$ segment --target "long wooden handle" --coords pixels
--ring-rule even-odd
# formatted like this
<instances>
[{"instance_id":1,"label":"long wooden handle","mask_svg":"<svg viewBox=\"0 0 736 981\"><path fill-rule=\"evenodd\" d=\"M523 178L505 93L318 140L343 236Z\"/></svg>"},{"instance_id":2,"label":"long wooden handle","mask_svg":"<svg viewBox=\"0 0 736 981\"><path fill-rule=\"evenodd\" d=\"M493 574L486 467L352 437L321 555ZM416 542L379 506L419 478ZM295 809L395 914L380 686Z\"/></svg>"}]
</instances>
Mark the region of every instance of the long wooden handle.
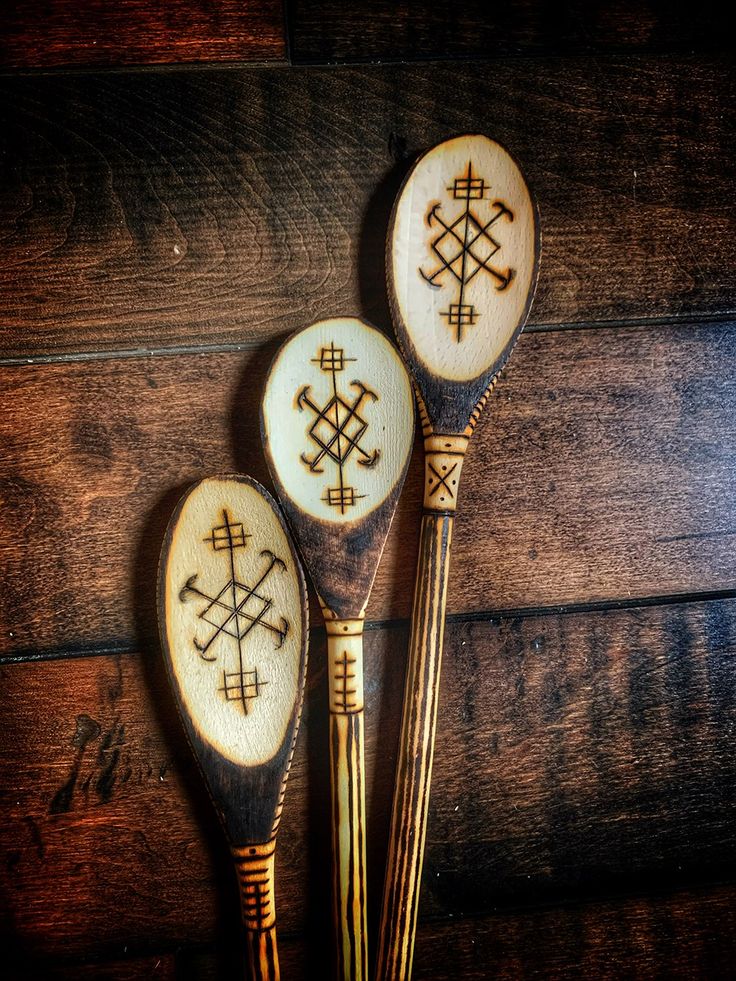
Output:
<instances>
[{"instance_id":1,"label":"long wooden handle","mask_svg":"<svg viewBox=\"0 0 736 981\"><path fill-rule=\"evenodd\" d=\"M362 620L327 621L330 695L330 747L333 831L334 897L338 952L338 978L348 981L367 981L366 876L365 795L363 746L364 738L363 705Z\"/></svg>"},{"instance_id":2,"label":"long wooden handle","mask_svg":"<svg viewBox=\"0 0 736 981\"><path fill-rule=\"evenodd\" d=\"M262 844L255 844L233 849L240 889L242 917L246 935L247 958L252 981L280 981L280 975L276 935L274 881L274 854L275 840Z\"/></svg>"},{"instance_id":3,"label":"long wooden handle","mask_svg":"<svg viewBox=\"0 0 736 981\"><path fill-rule=\"evenodd\" d=\"M376 975L377 981L405 981L411 974L433 758L451 540L454 516L446 511L424 514L421 529L420 548L413 608L401 736L382 907Z\"/></svg>"}]
</instances>

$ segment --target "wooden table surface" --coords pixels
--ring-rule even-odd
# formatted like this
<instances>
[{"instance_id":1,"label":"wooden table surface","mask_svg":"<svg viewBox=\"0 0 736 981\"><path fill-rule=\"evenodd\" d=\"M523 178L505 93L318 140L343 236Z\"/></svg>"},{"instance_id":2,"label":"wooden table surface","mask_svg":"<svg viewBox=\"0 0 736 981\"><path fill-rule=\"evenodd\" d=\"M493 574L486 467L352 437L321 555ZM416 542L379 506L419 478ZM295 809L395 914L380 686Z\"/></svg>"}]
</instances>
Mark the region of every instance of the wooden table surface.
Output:
<instances>
[{"instance_id":1,"label":"wooden table surface","mask_svg":"<svg viewBox=\"0 0 736 981\"><path fill-rule=\"evenodd\" d=\"M258 436L257 409L269 359L286 333L324 316L360 314L389 331L382 244L394 194L417 153L457 131L486 132L513 150L538 198L543 238L540 284L531 320L471 442L457 522L415 978L719 978L736 976L736 322L735 88L731 35L715 4L601 3L566 2L555 12L537 0L494 14L483 4L273 2L31 3L14 5L0 37L0 498L0 916L4 954L18 978L205 979L240 976L237 892L226 848L186 745L166 681L156 634L154 579L164 528L181 490L202 475L236 469L269 483ZM305 711L279 837L277 882L284 978L330 977L329 831L324 632L314 629ZM370 912L375 937L392 787L419 516L421 454L417 450L368 611L366 695Z\"/></svg>"}]
</instances>

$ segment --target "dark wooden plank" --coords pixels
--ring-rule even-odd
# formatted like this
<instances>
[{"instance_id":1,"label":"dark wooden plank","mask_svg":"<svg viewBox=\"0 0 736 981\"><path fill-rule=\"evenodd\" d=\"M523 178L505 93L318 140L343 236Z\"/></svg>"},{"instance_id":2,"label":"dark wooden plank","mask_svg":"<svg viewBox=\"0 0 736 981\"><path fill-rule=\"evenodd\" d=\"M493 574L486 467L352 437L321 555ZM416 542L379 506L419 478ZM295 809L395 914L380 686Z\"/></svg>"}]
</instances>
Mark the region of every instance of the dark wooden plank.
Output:
<instances>
[{"instance_id":1,"label":"dark wooden plank","mask_svg":"<svg viewBox=\"0 0 736 981\"><path fill-rule=\"evenodd\" d=\"M291 58L296 63L304 63L496 57L522 53L571 54L632 50L662 53L727 50L729 33L725 6L707 1L694 18L692 5L678 0L668 3L661 0L617 0L613 1L567 0L552 6L539 0L523 0L510 5L490 4L481 0L441 4L411 0L376 0L348 4L335 0L287 0Z\"/></svg>"},{"instance_id":2,"label":"dark wooden plank","mask_svg":"<svg viewBox=\"0 0 736 981\"><path fill-rule=\"evenodd\" d=\"M736 891L730 886L676 892L668 896L639 897L518 912L499 912L492 916L424 922L419 925L413 975L416 981L456 981L460 977L474 981L496 978L619 979L623 977L683 979L732 977L736 948ZM146 977L180 981L209 981L238 977L242 971L234 944L226 948L184 947L175 957L169 953L125 962L43 962L43 976L58 981L94 978L103 981L137 981ZM278 942L282 974L291 981L314 979L303 936L283 934ZM18 978L27 978L19 969Z\"/></svg>"},{"instance_id":3,"label":"dark wooden plank","mask_svg":"<svg viewBox=\"0 0 736 981\"><path fill-rule=\"evenodd\" d=\"M170 698L160 657L147 661L124 656L79 660L71 674L60 673L61 662L33 665L40 687L18 665L4 676L3 716L17 734L17 747L25 745L29 754L22 772L15 770L7 744L3 750L2 786L14 788L4 835L4 903L17 961L49 954L66 955L106 950L115 958L150 944L185 938L194 921L202 919L212 928L220 913L218 895L236 907L229 926L237 925L237 888L223 837L181 732Z\"/></svg>"},{"instance_id":4,"label":"dark wooden plank","mask_svg":"<svg viewBox=\"0 0 736 981\"><path fill-rule=\"evenodd\" d=\"M25 958L15 962L4 961L4 977L10 981L25 981L42 977L51 981L121 981L174 981L182 975L177 963L177 958L174 953L166 951L161 953L143 957L133 957L122 960L97 961L90 960L66 962L59 959L39 961L35 958L29 959ZM210 971L216 970L217 961L214 955L210 953L209 966Z\"/></svg>"},{"instance_id":5,"label":"dark wooden plank","mask_svg":"<svg viewBox=\"0 0 736 981\"><path fill-rule=\"evenodd\" d=\"M450 574L448 610L451 614L610 601L733 589L734 477L736 470L736 325L550 332L524 335L473 436L464 468ZM184 487L207 473L240 469L270 486L258 434L258 404L273 345L254 352L131 359L5 368L0 373L5 410L1 417L3 525L0 547L1 654L107 646L130 648L157 632L153 601L158 557L166 523ZM421 457L417 452L377 576L367 615L372 621L409 615L420 512Z\"/></svg>"},{"instance_id":6,"label":"dark wooden plank","mask_svg":"<svg viewBox=\"0 0 736 981\"><path fill-rule=\"evenodd\" d=\"M736 206L732 192L736 177L732 146L736 79L731 58L528 59L460 65L192 72L0 79L0 216L0 356L21 358L65 352L218 343L255 343L327 315L360 314L388 326L384 274L384 239L393 198L414 154L460 130L484 131L506 145L521 162L539 202L543 240L540 284L531 322L540 325L721 314L736 310Z\"/></svg>"},{"instance_id":7,"label":"dark wooden plank","mask_svg":"<svg viewBox=\"0 0 736 981\"><path fill-rule=\"evenodd\" d=\"M416 981L464 978L469 981L528 978L575 979L667 978L671 979L732 978L736 944L735 890L731 887L705 891L676 893L670 896L619 901L477 919L419 925L414 974Z\"/></svg>"},{"instance_id":8,"label":"dark wooden plank","mask_svg":"<svg viewBox=\"0 0 736 981\"><path fill-rule=\"evenodd\" d=\"M504 912L488 917L424 923L419 925L413 975L414 981L486 981L490 979L581 979L662 978L692 981L696 978L732 978L736 947L736 890L726 887L676 893L666 897L639 898L515 913ZM237 969L234 963L228 976L222 970L222 961L211 949L181 952L177 981L211 981L233 975ZM281 939L280 956L284 975L292 981L313 978L304 959L304 941L291 937Z\"/></svg>"},{"instance_id":9,"label":"dark wooden plank","mask_svg":"<svg viewBox=\"0 0 736 981\"><path fill-rule=\"evenodd\" d=\"M731 748L736 714L736 600L641 609L457 623L448 626L421 916L441 919L548 904L602 901L611 895L648 896L733 880L736 873L736 762ZM230 861L174 714L159 656L153 647L143 654L7 665L2 668L0 721L7 734L0 757L0 782L11 788L0 827L6 916L17 956L122 956L123 945L138 953L220 938L236 945L237 895ZM307 963L313 977L327 977L325 936L329 936L329 831L325 806L328 782L323 638L317 638L312 652L305 718L294 761L279 839L277 889L283 933L308 933ZM366 667L370 904L375 916L384 859L407 634L395 627L366 634ZM629 914L592 929L588 958L616 941ZM506 940L528 945L533 932L530 925Z\"/></svg>"},{"instance_id":10,"label":"dark wooden plank","mask_svg":"<svg viewBox=\"0 0 736 981\"><path fill-rule=\"evenodd\" d=\"M67 0L25 0L11 3L4 8L2 33L0 37L0 70L27 69L110 67L208 62L284 61L287 55L282 4L277 0L171 0L164 4L154 4L146 0L127 0L119 5L100 0L88 0L83 4Z\"/></svg>"}]
</instances>

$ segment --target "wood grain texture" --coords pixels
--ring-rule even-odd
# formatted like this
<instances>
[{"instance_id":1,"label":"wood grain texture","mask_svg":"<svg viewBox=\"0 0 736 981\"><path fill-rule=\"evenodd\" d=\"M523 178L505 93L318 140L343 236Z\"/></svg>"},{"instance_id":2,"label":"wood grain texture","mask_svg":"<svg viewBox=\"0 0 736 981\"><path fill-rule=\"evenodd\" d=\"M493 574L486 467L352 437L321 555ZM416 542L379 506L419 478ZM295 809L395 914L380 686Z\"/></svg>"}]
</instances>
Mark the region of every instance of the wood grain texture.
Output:
<instances>
[{"instance_id":1,"label":"wood grain texture","mask_svg":"<svg viewBox=\"0 0 736 981\"><path fill-rule=\"evenodd\" d=\"M736 77L730 57L524 59L461 65L380 66L340 70L278 69L0 79L0 216L0 356L8 358L47 356L67 352L209 344L256 344L326 315L359 314L383 326L389 323L384 284L384 240L393 198L413 158L432 144L471 127L500 141L522 162L542 216L543 258L532 323L539 325L726 314L735 308L736 211L732 146Z\"/></svg>"},{"instance_id":2,"label":"wood grain texture","mask_svg":"<svg viewBox=\"0 0 736 981\"><path fill-rule=\"evenodd\" d=\"M247 939L248 945L248 951L249 977L254 981L280 981L280 971L279 960L276 945L275 927L267 931L250 934Z\"/></svg>"},{"instance_id":3,"label":"wood grain texture","mask_svg":"<svg viewBox=\"0 0 736 981\"><path fill-rule=\"evenodd\" d=\"M238 849L233 852L237 865L245 946L250 981L280 981L280 970L276 932L274 864L274 845L270 842L266 847Z\"/></svg>"},{"instance_id":4,"label":"wood grain texture","mask_svg":"<svg viewBox=\"0 0 736 981\"><path fill-rule=\"evenodd\" d=\"M568 978L583 981L593 977L614 981L623 977L676 979L690 981L694 978L730 978L736 950L736 893L731 886L672 892L669 896L637 897L516 912L499 912L491 916L452 920L448 923L420 922L414 973L415 981L455 981L459 976L475 981L485 981L490 976L510 981L517 978L550 979ZM176 972L161 975L179 981L215 981L232 976L233 963L226 961L221 949L204 948L182 950L177 957L167 954L144 961L147 966L176 964ZM143 967L118 962L83 965L73 962L43 968L54 981L95 978L105 981L131 981L160 975L145 973ZM281 943L284 974L292 981L308 981L314 976L305 957L305 942L294 935Z\"/></svg>"},{"instance_id":5,"label":"wood grain texture","mask_svg":"<svg viewBox=\"0 0 736 981\"><path fill-rule=\"evenodd\" d=\"M736 600L698 604L448 624L439 711L442 739L437 741L420 917L457 917L561 902L604 902L610 896L651 896L727 881L736 873L736 768L732 748L736 709ZM13 788L0 830L6 932L17 955L28 958L90 956L148 952L217 938L240 954L237 936L237 894L229 856L214 833L215 813L188 773L189 757L157 654L151 649L142 656L124 655L3 666L0 705L2 730L15 733L0 755L1 785ZM312 939L303 954L310 977L328 976L330 911L325 875L330 849L324 812L329 780L324 750L328 714L322 650L313 653L305 715L284 809L276 871L282 935L307 933ZM399 720L406 631L392 628L366 634L366 748L369 839L368 869L375 898L380 892ZM582 944L586 958L613 949L630 923L657 932L656 904L621 899L618 910L595 919L584 941L571 927L570 944ZM689 918L701 939L709 921L692 902L671 930L684 939ZM502 936L529 957L534 914L524 926ZM709 941L714 956L732 948L733 930ZM549 936L567 915L564 909L550 912ZM561 941L561 956L574 956L574 948ZM636 956L654 956L657 942ZM420 953L417 971L430 964Z\"/></svg>"},{"instance_id":6,"label":"wood grain texture","mask_svg":"<svg viewBox=\"0 0 736 981\"><path fill-rule=\"evenodd\" d=\"M232 849L239 885L246 954L252 981L279 981L274 878L275 843L302 709L309 638L306 585L295 547L276 503L260 484L246 476L228 475L201 480L186 492L171 517L162 547L157 594L161 643L172 689L188 739Z\"/></svg>"},{"instance_id":7,"label":"wood grain texture","mask_svg":"<svg viewBox=\"0 0 736 981\"><path fill-rule=\"evenodd\" d=\"M5 960L4 965L4 976L12 981L25 981L30 977L37 977L41 974L50 981L70 981L75 978L81 981L182 981L182 972L177 962L177 955L172 951L164 951L158 954L138 957L134 956L119 960L98 960L93 957L83 961L73 960L69 962L59 959L52 961L44 961L41 966L31 962L16 962ZM207 959L210 966L216 963L215 958L210 952ZM38 974L28 973L38 969Z\"/></svg>"},{"instance_id":8,"label":"wood grain texture","mask_svg":"<svg viewBox=\"0 0 736 981\"><path fill-rule=\"evenodd\" d=\"M730 978L736 952L734 902L736 895L732 887L715 887L652 897L639 897L519 912L500 912L485 918L456 919L442 923L420 923L414 973L415 981L455 981L459 978L484 981L491 977L511 981L521 978L587 981L592 977L615 981L625 976L645 979L664 978L691 981L695 978ZM302 960L303 944L296 938L284 946L285 968L295 981L310 978ZM218 976L214 956L203 951L195 977L200 981L213 981Z\"/></svg>"},{"instance_id":9,"label":"wood grain texture","mask_svg":"<svg viewBox=\"0 0 736 981\"><path fill-rule=\"evenodd\" d=\"M282 5L276 0L176 0L164 4L135 0L114 4L99 0L86 0L84 5L68 0L25 0L10 3L4 11L2 36L0 40L0 70L27 69L110 67L208 62L285 61L286 51Z\"/></svg>"},{"instance_id":10,"label":"wood grain texture","mask_svg":"<svg viewBox=\"0 0 736 981\"><path fill-rule=\"evenodd\" d=\"M366 826L364 740L364 713L362 709L356 712L330 713L329 726L329 745L331 780L331 804L333 855L333 899L336 929L336 977L348 981L367 981L368 971Z\"/></svg>"},{"instance_id":11,"label":"wood grain texture","mask_svg":"<svg viewBox=\"0 0 736 981\"><path fill-rule=\"evenodd\" d=\"M147 659L126 656L86 659L68 679L67 696L58 702L50 690L40 693L41 701L24 705L24 680L11 678L4 710L11 712L21 746L24 742L34 758L20 783L4 768L2 785L18 789L12 805L22 837L28 836L32 851L24 857L15 844L4 856L10 876L3 887L9 932L18 958L85 953L96 947L110 949L115 956L157 947L201 937L200 918L231 936L241 962L238 889L229 851L178 719L159 653L151 651ZM293 844L287 831L275 863L280 895L286 899L296 883L288 884ZM42 686L66 687L51 663L44 666ZM42 788L44 770L57 786L50 794ZM302 795L292 790L304 777L296 771L289 786L296 802ZM53 867L45 883L38 877L49 858ZM295 816L286 799L285 824ZM9 889L23 902L17 907Z\"/></svg>"},{"instance_id":12,"label":"wood grain texture","mask_svg":"<svg viewBox=\"0 0 736 981\"><path fill-rule=\"evenodd\" d=\"M425 513L422 520L408 652L401 725L379 930L376 976L379 981L397 981L411 976L429 807L442 659L447 590L454 515Z\"/></svg>"},{"instance_id":13,"label":"wood grain texture","mask_svg":"<svg viewBox=\"0 0 736 981\"><path fill-rule=\"evenodd\" d=\"M518 913L506 913L496 917L419 925L414 981L463 978L472 981L485 981L490 977L513 981L519 977L555 979L618 979L625 977L683 979L726 977L732 974L735 951L734 889L725 887L662 896L620 899L602 903Z\"/></svg>"},{"instance_id":14,"label":"wood grain texture","mask_svg":"<svg viewBox=\"0 0 736 981\"><path fill-rule=\"evenodd\" d=\"M368 979L367 888L367 867L366 776L364 756L365 735L364 704L363 620L342 621L326 619L326 670L328 687L330 786L333 867L332 890L335 930L336 978L348 980Z\"/></svg>"},{"instance_id":15,"label":"wood grain texture","mask_svg":"<svg viewBox=\"0 0 736 981\"><path fill-rule=\"evenodd\" d=\"M592 330L525 334L482 416L468 449L456 525L448 610L452 614L611 601L734 589L731 514L736 468L736 326L726 323L663 328ZM245 471L269 486L258 430L258 402L270 348L255 352L103 361L3 369L0 377L6 409L0 420L3 510L0 606L4 628L0 640L3 655L43 650L130 649L155 635L154 587L158 552L168 518L184 487L208 472ZM409 615L422 486L421 453L416 453L366 614L373 621Z\"/></svg>"},{"instance_id":16,"label":"wood grain texture","mask_svg":"<svg viewBox=\"0 0 736 981\"><path fill-rule=\"evenodd\" d=\"M723 6L707 1L694 18L691 5L681 2L618 0L612 3L571 0L551 6L537 0L526 0L505 6L488 4L480 0L440 4L387 0L346 4L336 0L287 0L291 58L296 63L310 63L484 57L536 53L572 54L629 50L656 52L726 50L728 30Z\"/></svg>"}]
</instances>

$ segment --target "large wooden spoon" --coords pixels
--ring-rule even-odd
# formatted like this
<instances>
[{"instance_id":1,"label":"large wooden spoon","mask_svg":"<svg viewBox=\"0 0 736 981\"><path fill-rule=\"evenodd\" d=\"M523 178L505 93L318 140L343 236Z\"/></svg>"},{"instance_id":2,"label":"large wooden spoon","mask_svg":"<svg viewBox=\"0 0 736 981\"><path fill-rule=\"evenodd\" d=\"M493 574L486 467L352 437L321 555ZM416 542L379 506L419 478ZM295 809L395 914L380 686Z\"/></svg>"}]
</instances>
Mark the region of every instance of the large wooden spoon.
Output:
<instances>
[{"instance_id":1,"label":"large wooden spoon","mask_svg":"<svg viewBox=\"0 0 736 981\"><path fill-rule=\"evenodd\" d=\"M302 705L308 640L308 612L304 576L284 523L270 495L257 482L246 477L231 475L199 481L181 500L169 524L162 552L159 576L159 614L162 642L169 674L185 729L228 837L238 875L248 960L254 981L275 981L279 978L274 891L274 848Z\"/></svg>"},{"instance_id":2,"label":"large wooden spoon","mask_svg":"<svg viewBox=\"0 0 736 981\"><path fill-rule=\"evenodd\" d=\"M326 624L329 688L335 910L338 938L338 974L344 979L364 979L367 975L365 879L365 819L363 759L363 692L362 633L366 605L403 482L413 444L414 408L410 379L398 352L383 334L359 319L347 318L321 321L293 335L279 350L269 373L262 406L262 432L266 454L277 491L317 591Z\"/></svg>"},{"instance_id":3,"label":"large wooden spoon","mask_svg":"<svg viewBox=\"0 0 736 981\"><path fill-rule=\"evenodd\" d=\"M488 395L508 357L528 315L535 290L540 242L536 208L517 164L500 145L481 135L466 135L445 142L422 155L403 183L393 210L386 249L389 295L398 339L418 391L425 449L424 505L399 756L382 911L377 968L378 981L408 979L411 970L432 766L451 538L462 465L469 440Z\"/></svg>"}]
</instances>

